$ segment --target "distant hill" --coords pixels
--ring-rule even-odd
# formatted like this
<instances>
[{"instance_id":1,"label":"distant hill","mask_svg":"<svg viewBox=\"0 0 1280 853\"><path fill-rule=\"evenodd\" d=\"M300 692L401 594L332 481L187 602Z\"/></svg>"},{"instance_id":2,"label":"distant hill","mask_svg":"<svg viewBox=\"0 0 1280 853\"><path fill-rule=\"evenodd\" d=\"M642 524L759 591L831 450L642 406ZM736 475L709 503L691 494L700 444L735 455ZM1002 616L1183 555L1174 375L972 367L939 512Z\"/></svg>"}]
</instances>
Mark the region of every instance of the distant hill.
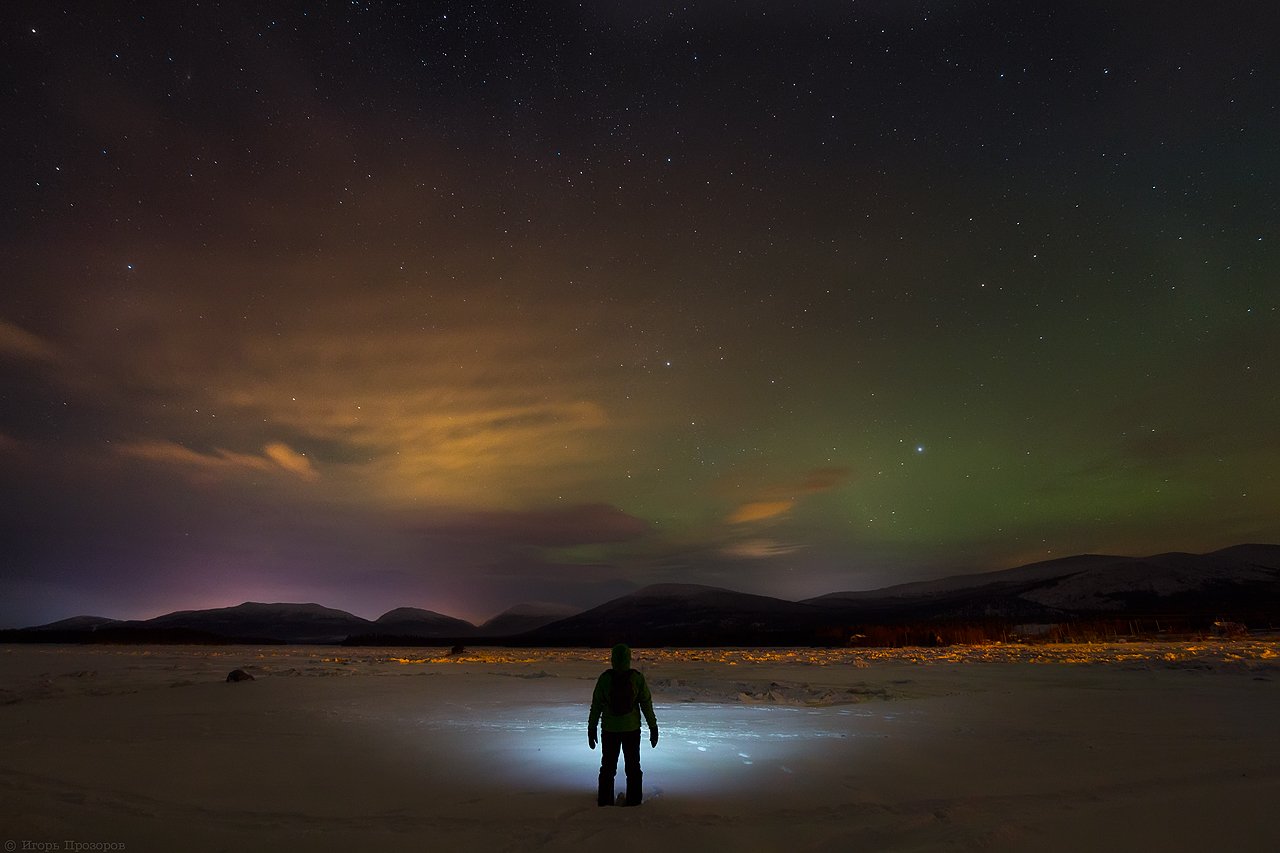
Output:
<instances>
[{"instance_id":1,"label":"distant hill","mask_svg":"<svg viewBox=\"0 0 1280 853\"><path fill-rule=\"evenodd\" d=\"M542 602L534 602L514 606L483 623L476 630L477 634L484 637L506 637L532 631L543 626L578 614L580 609L565 605Z\"/></svg>"},{"instance_id":2,"label":"distant hill","mask_svg":"<svg viewBox=\"0 0 1280 853\"><path fill-rule=\"evenodd\" d=\"M1238 545L1206 554L1168 553L1144 557L1080 555L987 573L962 575L865 591L840 592L796 602L694 584L655 584L580 613L561 605L519 604L479 626L428 610L398 607L373 621L321 605L247 602L234 607L174 612L148 620L123 622L102 617L80 616L29 629L0 631L0 642L264 642L378 644L452 644L468 639L529 646L607 645L624 641L636 646L842 644L857 636L865 642L892 635L894 643L999 637L1006 626L1152 618L1201 630L1220 619L1260 627L1280 625L1280 545Z\"/></svg>"},{"instance_id":3,"label":"distant hill","mask_svg":"<svg viewBox=\"0 0 1280 853\"><path fill-rule=\"evenodd\" d=\"M285 645L285 641L274 638L249 636L233 637L184 628L141 628L114 621L95 629L60 629L43 626L36 628L0 630L0 643L46 643L69 644L126 645Z\"/></svg>"},{"instance_id":4,"label":"distant hill","mask_svg":"<svg viewBox=\"0 0 1280 853\"><path fill-rule=\"evenodd\" d=\"M604 645L622 641L637 646L771 643L808 641L814 621L823 614L810 605L712 587L688 584L662 584L647 587L579 614L544 626L514 638L523 644L580 645Z\"/></svg>"},{"instance_id":5,"label":"distant hill","mask_svg":"<svg viewBox=\"0 0 1280 853\"><path fill-rule=\"evenodd\" d=\"M372 623L351 613L314 604L270 603L246 602L233 607L173 612L148 620L124 623L128 627L148 630L178 628L203 632L229 638L246 637L268 638L294 643L335 643L354 633L365 631Z\"/></svg>"},{"instance_id":6,"label":"distant hill","mask_svg":"<svg viewBox=\"0 0 1280 853\"><path fill-rule=\"evenodd\" d=\"M439 638L456 638L470 636L476 632L475 626L466 621L428 610L409 607L400 607L387 612L374 621L372 633L410 637Z\"/></svg>"},{"instance_id":7,"label":"distant hill","mask_svg":"<svg viewBox=\"0 0 1280 853\"><path fill-rule=\"evenodd\" d=\"M1079 616L1169 614L1214 618L1223 616L1250 621L1280 619L1280 545L1241 545L1206 554L1168 553L1143 558L1102 555L1083 555L1042 562L1007 570L899 585L872 591L835 593L807 600L812 605L867 620L884 619L941 620L999 618L1021 621L1050 620Z\"/></svg>"},{"instance_id":8,"label":"distant hill","mask_svg":"<svg viewBox=\"0 0 1280 853\"><path fill-rule=\"evenodd\" d=\"M44 625L33 627L25 630L38 631L94 631L108 626L121 624L119 620L104 617L88 615L81 615L60 620Z\"/></svg>"}]
</instances>

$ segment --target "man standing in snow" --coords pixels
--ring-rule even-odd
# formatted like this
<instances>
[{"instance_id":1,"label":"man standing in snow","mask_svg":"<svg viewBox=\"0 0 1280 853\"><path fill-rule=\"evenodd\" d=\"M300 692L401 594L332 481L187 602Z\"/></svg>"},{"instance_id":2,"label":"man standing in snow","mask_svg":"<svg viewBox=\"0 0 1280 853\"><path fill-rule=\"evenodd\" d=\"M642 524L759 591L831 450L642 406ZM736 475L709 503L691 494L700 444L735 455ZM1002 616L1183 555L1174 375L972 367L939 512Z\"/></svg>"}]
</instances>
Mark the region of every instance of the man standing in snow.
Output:
<instances>
[{"instance_id":1,"label":"man standing in snow","mask_svg":"<svg viewBox=\"0 0 1280 853\"><path fill-rule=\"evenodd\" d=\"M617 644L611 651L611 667L599 676L593 694L588 723L588 744L593 750L597 742L597 722L601 722L603 733L602 763L599 777L598 806L614 805L614 783L620 750L624 756L627 787L623 805L638 806L643 800L642 777L640 762L640 720L642 711L648 726L651 747L657 747L658 729L649 689L643 673L631 668L631 650L626 644Z\"/></svg>"}]
</instances>

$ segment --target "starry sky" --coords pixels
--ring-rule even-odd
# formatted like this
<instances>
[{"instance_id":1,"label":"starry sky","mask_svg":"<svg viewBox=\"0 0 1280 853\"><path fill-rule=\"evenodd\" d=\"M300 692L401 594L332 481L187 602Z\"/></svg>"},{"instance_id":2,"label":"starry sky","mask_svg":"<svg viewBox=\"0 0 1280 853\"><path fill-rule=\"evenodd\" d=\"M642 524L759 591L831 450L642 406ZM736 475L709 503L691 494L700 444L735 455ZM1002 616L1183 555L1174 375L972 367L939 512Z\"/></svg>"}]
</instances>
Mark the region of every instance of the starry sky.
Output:
<instances>
[{"instance_id":1,"label":"starry sky","mask_svg":"<svg viewBox=\"0 0 1280 853\"><path fill-rule=\"evenodd\" d=\"M480 620L524 600L590 606L651 582L698 582L793 599L1090 552L1138 554L1280 540L1280 52L1273 48L1280 12L1272 3L855 0L851 2L532 2L7 3L3 12L0 239L0 627L88 613L128 618L250 601L316 601L370 617L404 604Z\"/></svg>"}]
</instances>

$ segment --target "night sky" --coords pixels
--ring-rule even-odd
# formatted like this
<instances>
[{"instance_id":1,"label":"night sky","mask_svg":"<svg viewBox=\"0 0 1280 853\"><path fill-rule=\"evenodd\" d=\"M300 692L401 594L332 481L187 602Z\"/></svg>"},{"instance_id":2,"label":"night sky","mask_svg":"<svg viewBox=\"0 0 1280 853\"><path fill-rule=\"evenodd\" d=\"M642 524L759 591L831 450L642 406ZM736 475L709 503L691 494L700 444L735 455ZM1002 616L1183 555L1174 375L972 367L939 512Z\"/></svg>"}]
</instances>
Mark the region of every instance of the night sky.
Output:
<instances>
[{"instance_id":1,"label":"night sky","mask_svg":"<svg viewBox=\"0 0 1280 853\"><path fill-rule=\"evenodd\" d=\"M590 606L650 582L699 582L793 599L1087 552L1138 554L1280 540L1280 8L1271 2L707 2L635 2L5 4L0 49L3 195L0 255L0 628L89 613L125 618L250 601L316 601L369 617L405 604L480 620L523 600Z\"/></svg>"}]
</instances>

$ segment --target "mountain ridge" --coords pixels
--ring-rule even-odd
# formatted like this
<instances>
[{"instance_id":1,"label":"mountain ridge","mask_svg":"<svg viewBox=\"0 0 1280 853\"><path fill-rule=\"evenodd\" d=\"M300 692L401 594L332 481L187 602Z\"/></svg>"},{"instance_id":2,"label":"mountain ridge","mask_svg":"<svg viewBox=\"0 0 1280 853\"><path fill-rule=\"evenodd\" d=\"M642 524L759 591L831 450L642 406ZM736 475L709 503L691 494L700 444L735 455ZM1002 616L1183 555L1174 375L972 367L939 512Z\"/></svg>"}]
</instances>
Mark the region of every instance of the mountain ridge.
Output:
<instances>
[{"instance_id":1,"label":"mountain ridge","mask_svg":"<svg viewBox=\"0 0 1280 853\"><path fill-rule=\"evenodd\" d=\"M117 620L96 616L79 616L25 629L0 631L0 640L54 642L57 636L96 642L114 636L134 638L165 630L172 636L207 636L236 641L251 639L291 643L488 641L522 645L596 644L619 638L636 644L707 645L808 643L838 641L860 625L918 623L940 624L996 620L1011 624L1129 616L1178 615L1199 620L1280 621L1280 545L1241 544L1202 554L1166 552L1145 557L1082 554L993 571L894 585L875 590L838 592L796 601L698 584L664 583L649 585L580 612L561 604L531 603L512 607L479 626L444 614L413 607L395 608L372 620L318 604L245 602L231 607L176 611L146 620Z\"/></svg>"}]
</instances>

